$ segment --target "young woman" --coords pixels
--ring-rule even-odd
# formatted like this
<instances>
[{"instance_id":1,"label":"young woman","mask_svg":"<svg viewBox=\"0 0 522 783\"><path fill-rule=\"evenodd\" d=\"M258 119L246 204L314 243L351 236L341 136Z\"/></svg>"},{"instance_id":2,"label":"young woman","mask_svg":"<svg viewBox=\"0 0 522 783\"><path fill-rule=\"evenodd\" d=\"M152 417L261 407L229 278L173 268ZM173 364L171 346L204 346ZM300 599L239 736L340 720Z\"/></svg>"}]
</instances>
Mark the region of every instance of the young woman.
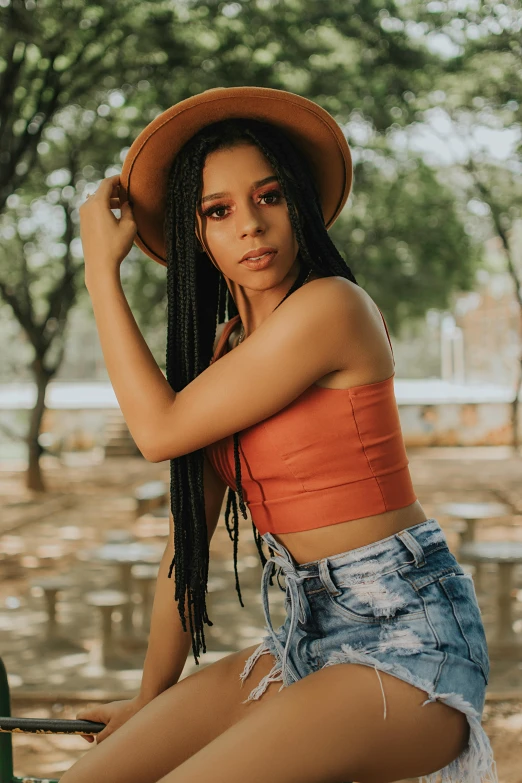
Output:
<instances>
[{"instance_id":1,"label":"young woman","mask_svg":"<svg viewBox=\"0 0 522 783\"><path fill-rule=\"evenodd\" d=\"M352 180L351 152L335 120L317 104L285 91L253 87L217 88L189 98L160 115L140 135L127 154L122 175L103 180L95 194L80 208L86 278L108 371L129 429L147 460L171 460L172 531L159 572L141 691L136 698L80 712L78 716L107 723L95 747L62 776L63 783L193 783L203 781L218 783L342 783L382 783L415 777L435 783L441 770L443 783L492 783L498 780L490 744L481 724L489 667L487 645L473 584L450 551L438 521L425 515L411 483L393 388L394 362L387 329L378 307L357 282L327 232L347 200ZM194 659L205 646L203 623L211 624L205 609L209 541L215 529L227 486L226 522L237 563L238 521L236 490L244 519L248 505L263 570L262 595L267 634L260 643L228 656L179 681L191 643ZM167 380L158 368L132 317L119 280L119 267L134 242L168 270ZM285 578L287 617L282 627L272 628L267 593L275 570ZM169 575L175 580L176 612ZM119 221L110 211L122 207Z\"/></svg>"}]
</instances>

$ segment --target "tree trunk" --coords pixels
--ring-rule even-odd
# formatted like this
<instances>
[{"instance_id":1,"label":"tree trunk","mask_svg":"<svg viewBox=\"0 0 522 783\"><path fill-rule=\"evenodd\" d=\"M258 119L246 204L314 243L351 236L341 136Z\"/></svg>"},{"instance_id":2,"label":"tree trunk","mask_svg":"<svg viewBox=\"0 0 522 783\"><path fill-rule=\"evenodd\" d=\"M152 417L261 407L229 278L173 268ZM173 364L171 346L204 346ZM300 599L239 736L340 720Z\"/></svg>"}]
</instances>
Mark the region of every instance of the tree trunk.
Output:
<instances>
[{"instance_id":1,"label":"tree trunk","mask_svg":"<svg viewBox=\"0 0 522 783\"><path fill-rule=\"evenodd\" d=\"M519 369L517 381L515 385L515 392L512 404L512 429L513 435L512 440L513 452L518 453L520 444L519 439L519 397L522 386L522 355L519 361Z\"/></svg>"},{"instance_id":2,"label":"tree trunk","mask_svg":"<svg viewBox=\"0 0 522 783\"><path fill-rule=\"evenodd\" d=\"M38 441L42 419L45 409L45 396L47 386L52 376L43 368L41 360L37 358L33 362L32 367L35 378L37 390L37 396L35 405L31 413L30 424L27 437L28 455L28 466L26 474L26 487L31 490L38 492L45 492L46 488L43 477L40 464L40 457L42 449Z\"/></svg>"}]
</instances>

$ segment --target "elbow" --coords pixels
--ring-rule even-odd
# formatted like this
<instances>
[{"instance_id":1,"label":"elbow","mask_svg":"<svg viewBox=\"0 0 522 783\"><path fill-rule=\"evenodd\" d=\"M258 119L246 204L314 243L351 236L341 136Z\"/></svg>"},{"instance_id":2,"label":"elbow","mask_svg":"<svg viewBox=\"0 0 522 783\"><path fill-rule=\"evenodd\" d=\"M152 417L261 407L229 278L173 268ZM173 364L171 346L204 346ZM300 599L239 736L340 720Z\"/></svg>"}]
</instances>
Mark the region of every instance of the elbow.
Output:
<instances>
[{"instance_id":1,"label":"elbow","mask_svg":"<svg viewBox=\"0 0 522 783\"><path fill-rule=\"evenodd\" d=\"M146 461L153 463L158 463L163 461L167 459L164 455L160 453L157 444L149 444L142 444L138 446L140 452Z\"/></svg>"},{"instance_id":2,"label":"elbow","mask_svg":"<svg viewBox=\"0 0 522 783\"><path fill-rule=\"evenodd\" d=\"M176 444L173 444L171 435L166 436L167 429L165 425L161 431L158 427L154 432L150 430L140 438L139 448L144 458L148 461L153 463L157 463L171 460L183 455L183 452L180 453L176 448ZM170 433L171 429L169 425L168 432Z\"/></svg>"},{"instance_id":3,"label":"elbow","mask_svg":"<svg viewBox=\"0 0 522 783\"><path fill-rule=\"evenodd\" d=\"M148 462L154 463L158 463L164 461L168 458L159 453L157 450L149 449L145 450L141 449L140 450L143 456Z\"/></svg>"},{"instance_id":4,"label":"elbow","mask_svg":"<svg viewBox=\"0 0 522 783\"><path fill-rule=\"evenodd\" d=\"M154 442L149 442L142 444L139 448L144 458L151 463L157 463L173 459L177 456L172 450L168 451L165 447L165 444L159 444L157 440Z\"/></svg>"}]
</instances>

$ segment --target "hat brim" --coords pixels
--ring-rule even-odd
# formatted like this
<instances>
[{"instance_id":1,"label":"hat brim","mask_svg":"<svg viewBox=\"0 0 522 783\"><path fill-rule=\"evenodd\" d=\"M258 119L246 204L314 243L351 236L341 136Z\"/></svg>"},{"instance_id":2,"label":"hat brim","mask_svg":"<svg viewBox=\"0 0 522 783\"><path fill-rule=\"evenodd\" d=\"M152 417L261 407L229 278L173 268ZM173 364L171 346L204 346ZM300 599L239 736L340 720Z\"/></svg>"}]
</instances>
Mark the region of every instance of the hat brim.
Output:
<instances>
[{"instance_id":1,"label":"hat brim","mask_svg":"<svg viewBox=\"0 0 522 783\"><path fill-rule=\"evenodd\" d=\"M340 213L350 193L353 174L352 158L348 144L340 127L330 114L316 103L291 92L269 88L244 86L225 88L214 88L181 101L156 117L138 136L129 149L124 161L120 179L126 198L131 201L137 229L135 244L152 259L167 266L164 232L165 203L169 172L174 159L185 143L200 129L210 124L229 118L252 118L271 123L282 129L308 159L320 197L325 224L328 229Z\"/></svg>"}]
</instances>

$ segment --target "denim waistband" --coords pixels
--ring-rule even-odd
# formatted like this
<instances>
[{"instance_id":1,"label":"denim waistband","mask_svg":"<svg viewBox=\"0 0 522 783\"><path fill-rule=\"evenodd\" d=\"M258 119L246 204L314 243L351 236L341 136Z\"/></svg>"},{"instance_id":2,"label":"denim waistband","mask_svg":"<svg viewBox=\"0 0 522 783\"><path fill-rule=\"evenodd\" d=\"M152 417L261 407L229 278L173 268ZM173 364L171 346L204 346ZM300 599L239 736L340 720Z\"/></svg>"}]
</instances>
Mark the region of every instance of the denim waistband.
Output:
<instances>
[{"instance_id":1,"label":"denim waistband","mask_svg":"<svg viewBox=\"0 0 522 783\"><path fill-rule=\"evenodd\" d=\"M313 577L318 577L325 588L331 592L338 592L329 574L336 569L352 565L355 573L369 568L375 574L399 567L413 558L416 566L423 565L427 556L432 552L447 547L447 540L437 520L432 517L416 525L398 532L388 537L358 548L303 564L298 564L285 547L281 544L268 532L262 535L263 540L275 553L265 564L262 579L262 600L267 629L282 660L283 681L289 685L289 677L296 681L300 678L288 658L292 639L300 619L305 622L306 612L302 602L306 599L302 585ZM277 569L278 580L281 573L285 575L286 589L290 603L290 624L284 649L275 632L270 617L268 595L269 579Z\"/></svg>"}]
</instances>

